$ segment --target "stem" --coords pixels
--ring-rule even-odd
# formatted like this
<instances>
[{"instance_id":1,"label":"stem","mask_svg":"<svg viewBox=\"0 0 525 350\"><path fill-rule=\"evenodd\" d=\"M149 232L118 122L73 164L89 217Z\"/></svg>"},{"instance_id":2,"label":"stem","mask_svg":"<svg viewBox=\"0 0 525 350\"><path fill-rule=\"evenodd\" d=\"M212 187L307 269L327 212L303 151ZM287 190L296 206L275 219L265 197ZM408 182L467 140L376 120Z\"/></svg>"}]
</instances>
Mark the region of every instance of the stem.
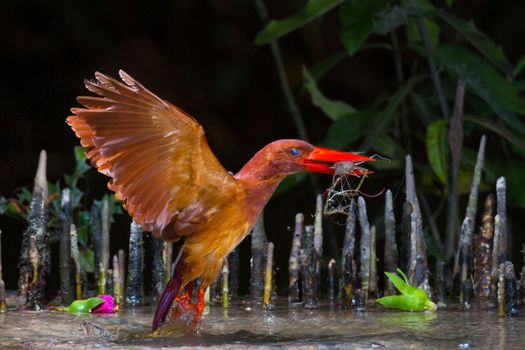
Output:
<instances>
[{"instance_id":1,"label":"stem","mask_svg":"<svg viewBox=\"0 0 525 350\"><path fill-rule=\"evenodd\" d=\"M452 258L456 244L458 213L458 186L459 168L463 138L463 110L465 90L465 82L459 80L457 83L454 112L450 121L449 130L449 144L451 155L451 164L449 176L449 191L447 213L445 250L446 260Z\"/></svg>"},{"instance_id":2,"label":"stem","mask_svg":"<svg viewBox=\"0 0 525 350\"><path fill-rule=\"evenodd\" d=\"M269 308L272 291L273 281L272 283L273 271L273 264L274 244L270 241L267 246L267 255L265 273L264 289L263 302L263 309L267 309Z\"/></svg>"},{"instance_id":3,"label":"stem","mask_svg":"<svg viewBox=\"0 0 525 350\"><path fill-rule=\"evenodd\" d=\"M449 111L445 96L443 90L440 78L437 70L431 42L426 27L422 18L417 16L415 20L421 38L423 43L426 55L427 61L431 75L432 81L437 94L440 107L443 116L447 119L449 119ZM416 0L410 0L411 5L416 8L417 8Z\"/></svg>"}]
</instances>

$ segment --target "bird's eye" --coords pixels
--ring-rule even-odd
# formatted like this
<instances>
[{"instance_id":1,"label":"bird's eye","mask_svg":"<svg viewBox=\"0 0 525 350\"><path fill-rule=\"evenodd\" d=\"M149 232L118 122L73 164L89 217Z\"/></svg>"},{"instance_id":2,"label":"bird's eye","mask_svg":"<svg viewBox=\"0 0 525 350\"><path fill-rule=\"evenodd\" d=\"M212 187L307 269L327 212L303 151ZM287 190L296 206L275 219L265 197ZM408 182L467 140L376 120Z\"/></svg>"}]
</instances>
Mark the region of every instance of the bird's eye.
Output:
<instances>
[{"instance_id":1,"label":"bird's eye","mask_svg":"<svg viewBox=\"0 0 525 350\"><path fill-rule=\"evenodd\" d=\"M289 152L290 154L290 155L294 156L294 157L299 155L300 153L300 151L296 148L291 148Z\"/></svg>"}]
</instances>

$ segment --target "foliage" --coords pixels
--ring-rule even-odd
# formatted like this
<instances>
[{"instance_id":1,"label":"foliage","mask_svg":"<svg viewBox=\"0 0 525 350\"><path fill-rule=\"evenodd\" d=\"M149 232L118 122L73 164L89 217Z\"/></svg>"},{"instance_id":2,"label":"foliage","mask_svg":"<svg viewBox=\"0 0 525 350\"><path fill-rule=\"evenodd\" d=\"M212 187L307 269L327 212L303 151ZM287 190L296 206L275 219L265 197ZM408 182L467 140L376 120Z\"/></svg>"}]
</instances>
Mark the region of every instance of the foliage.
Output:
<instances>
[{"instance_id":1,"label":"foliage","mask_svg":"<svg viewBox=\"0 0 525 350\"><path fill-rule=\"evenodd\" d=\"M498 176L506 176L512 183L513 192L509 194L509 205L525 207L525 186L522 175L525 164L525 100L523 96L525 89L525 55L513 66L500 46L468 20L457 17L450 9L437 9L444 4L427 0L314 1L310 0L305 8L291 17L272 22L257 35L256 43L261 45L290 33L292 27L285 23L294 23L293 31L314 19L318 20L328 12L337 12L340 23L339 40L345 54L339 51L310 66L303 68L303 89L308 92L312 102L330 121L330 126L322 144L343 149L356 148L360 151L375 151L393 160L389 163L376 162L378 168L394 170L390 174L398 179L401 175L404 155L422 150L426 157L415 157L414 167L425 196L443 197L449 190L449 173L451 157L448 143L449 121L440 106L439 96L434 87L428 67L431 60L437 63L437 74L442 81L443 98L451 111L455 101L455 87L458 79L466 83L463 130L465 141L462 151L458 182L460 196L468 192L473 165L471 155L476 153L470 146L477 147L481 134L487 134L490 146L485 162L486 170L481 189L490 189ZM323 89L322 79L344 64L349 65L370 46L389 50L392 56L392 72L398 79L399 86L391 91L377 91L377 101L357 108L359 101L332 99ZM442 220L445 214L439 201L431 201L432 216ZM422 42L429 42L432 49L428 58ZM339 75L335 79L352 79L347 76ZM317 6L315 14L311 11L315 2ZM421 21L426 31L420 32ZM447 1L449 7L454 1ZM452 32L458 35L444 35Z\"/></svg>"},{"instance_id":2,"label":"foliage","mask_svg":"<svg viewBox=\"0 0 525 350\"><path fill-rule=\"evenodd\" d=\"M426 292L422 289L414 287L410 285L406 276L401 270L397 269L397 271L403 278L402 280L396 273L385 272L386 276L394 285L401 295L387 296L377 299L376 302L388 308L394 308L406 311L419 311L430 310L435 311L437 308L436 304L430 300Z\"/></svg>"}]
</instances>

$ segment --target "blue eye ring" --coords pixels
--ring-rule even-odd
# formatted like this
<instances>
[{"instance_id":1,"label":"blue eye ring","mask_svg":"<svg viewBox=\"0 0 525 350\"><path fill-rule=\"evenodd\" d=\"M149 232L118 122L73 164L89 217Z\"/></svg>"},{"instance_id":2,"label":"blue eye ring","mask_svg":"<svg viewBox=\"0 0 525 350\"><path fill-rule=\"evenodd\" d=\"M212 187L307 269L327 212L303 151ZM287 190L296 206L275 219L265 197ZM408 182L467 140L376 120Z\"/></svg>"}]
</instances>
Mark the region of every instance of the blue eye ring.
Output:
<instances>
[{"instance_id":1,"label":"blue eye ring","mask_svg":"<svg viewBox=\"0 0 525 350\"><path fill-rule=\"evenodd\" d=\"M300 153L300 151L296 148L291 148L289 152L290 154L290 155L294 156L294 157L299 155Z\"/></svg>"}]
</instances>

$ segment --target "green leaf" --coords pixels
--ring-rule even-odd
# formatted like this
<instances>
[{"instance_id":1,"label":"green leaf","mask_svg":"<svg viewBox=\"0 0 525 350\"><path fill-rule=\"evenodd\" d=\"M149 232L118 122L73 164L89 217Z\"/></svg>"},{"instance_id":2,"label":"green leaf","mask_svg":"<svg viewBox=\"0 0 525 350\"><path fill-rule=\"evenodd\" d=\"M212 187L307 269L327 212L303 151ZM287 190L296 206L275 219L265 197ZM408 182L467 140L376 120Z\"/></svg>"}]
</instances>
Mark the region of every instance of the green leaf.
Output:
<instances>
[{"instance_id":1,"label":"green leaf","mask_svg":"<svg viewBox=\"0 0 525 350\"><path fill-rule=\"evenodd\" d=\"M309 68L312 77L316 80L318 80L323 77L326 73L332 69L344 59L348 56L346 52L341 52L331 56L316 64Z\"/></svg>"},{"instance_id":2,"label":"green leaf","mask_svg":"<svg viewBox=\"0 0 525 350\"><path fill-rule=\"evenodd\" d=\"M515 67L513 71L513 76L516 77L521 74L525 67L525 55L523 55L518 62Z\"/></svg>"},{"instance_id":3,"label":"green leaf","mask_svg":"<svg viewBox=\"0 0 525 350\"><path fill-rule=\"evenodd\" d=\"M447 12L439 9L436 14L460 33L478 50L488 59L502 72L507 76L512 76L512 66L506 57L501 47L497 45L494 41L476 28L473 22L468 22L458 18Z\"/></svg>"},{"instance_id":4,"label":"green leaf","mask_svg":"<svg viewBox=\"0 0 525 350\"><path fill-rule=\"evenodd\" d=\"M525 134L525 124L514 113L525 115L525 102L518 94L518 89L503 77L494 69L481 57L473 52L463 48L446 45L439 45L436 56L440 63L444 65L447 70L460 79L464 80L471 89L482 99L507 123L514 129Z\"/></svg>"},{"instance_id":5,"label":"green leaf","mask_svg":"<svg viewBox=\"0 0 525 350\"><path fill-rule=\"evenodd\" d=\"M426 140L426 147L428 160L437 177L443 184L447 184L447 156L446 158L447 150L446 146L447 126L447 121L444 119L439 119L430 124L427 129Z\"/></svg>"},{"instance_id":6,"label":"green leaf","mask_svg":"<svg viewBox=\"0 0 525 350\"><path fill-rule=\"evenodd\" d=\"M378 122L374 123L372 127L365 132L367 136L359 148L361 151L367 151L375 141L375 140L379 138L386 128L394 119L395 113L399 105L416 84L424 78L423 76L414 76L400 86L397 92L390 97L387 106L381 114L382 119Z\"/></svg>"},{"instance_id":7,"label":"green leaf","mask_svg":"<svg viewBox=\"0 0 525 350\"><path fill-rule=\"evenodd\" d=\"M341 101L335 100L331 100L325 97L323 93L318 89L316 82L308 71L304 66L303 69L303 73L304 85L306 89L310 94L312 99L312 103L318 107L331 119L335 121L336 120L343 116L351 114L356 113L355 109L349 105Z\"/></svg>"},{"instance_id":8,"label":"green leaf","mask_svg":"<svg viewBox=\"0 0 525 350\"><path fill-rule=\"evenodd\" d=\"M121 202L117 200L116 199L114 194L108 194L106 193L101 200L95 200L93 204L97 206L102 210L102 208L104 200L108 201L109 214L110 218L110 223L114 223L114 216L117 214L123 214Z\"/></svg>"},{"instance_id":9,"label":"green leaf","mask_svg":"<svg viewBox=\"0 0 525 350\"><path fill-rule=\"evenodd\" d=\"M86 300L79 300L73 301L67 309L67 311L71 312L72 313L87 313L92 309L97 306L105 302L104 301L104 300L100 298L96 297L93 297Z\"/></svg>"},{"instance_id":10,"label":"green leaf","mask_svg":"<svg viewBox=\"0 0 525 350\"><path fill-rule=\"evenodd\" d=\"M374 20L376 15L385 9L388 5L389 1L385 0L368 1L352 0L348 0L343 3L340 8L340 13L341 29L340 34L341 40L345 48L350 55L354 55L361 47L367 38L374 30Z\"/></svg>"},{"instance_id":11,"label":"green leaf","mask_svg":"<svg viewBox=\"0 0 525 350\"><path fill-rule=\"evenodd\" d=\"M277 39L299 28L321 16L333 8L339 5L343 0L309 0L305 7L300 11L294 15L285 19L279 20L273 20L261 31L257 35L254 42L258 45L263 45L268 43L273 40Z\"/></svg>"},{"instance_id":12,"label":"green leaf","mask_svg":"<svg viewBox=\"0 0 525 350\"><path fill-rule=\"evenodd\" d=\"M424 98L418 93L411 91L409 94L410 101L413 109L419 118L422 123L427 126L431 123L436 119L436 115L430 110L428 101Z\"/></svg>"},{"instance_id":13,"label":"green leaf","mask_svg":"<svg viewBox=\"0 0 525 350\"><path fill-rule=\"evenodd\" d=\"M434 13L435 7L431 4L429 0L417 0L417 8L411 10L411 5L408 0L402 0L401 2L402 6L406 8L411 14L415 12L420 14L423 13L427 14L423 19L424 24L431 43L434 48L438 45L439 39L440 28L435 21L431 18L430 14ZM406 30L407 38L409 43L413 46L422 43L421 36L417 27L416 21L414 19L407 21Z\"/></svg>"},{"instance_id":14,"label":"green leaf","mask_svg":"<svg viewBox=\"0 0 525 350\"><path fill-rule=\"evenodd\" d=\"M405 295L409 293L410 289L409 290L410 285L402 279L396 274L395 273L385 272L385 274L387 277L394 285L398 291L404 295Z\"/></svg>"}]
</instances>

